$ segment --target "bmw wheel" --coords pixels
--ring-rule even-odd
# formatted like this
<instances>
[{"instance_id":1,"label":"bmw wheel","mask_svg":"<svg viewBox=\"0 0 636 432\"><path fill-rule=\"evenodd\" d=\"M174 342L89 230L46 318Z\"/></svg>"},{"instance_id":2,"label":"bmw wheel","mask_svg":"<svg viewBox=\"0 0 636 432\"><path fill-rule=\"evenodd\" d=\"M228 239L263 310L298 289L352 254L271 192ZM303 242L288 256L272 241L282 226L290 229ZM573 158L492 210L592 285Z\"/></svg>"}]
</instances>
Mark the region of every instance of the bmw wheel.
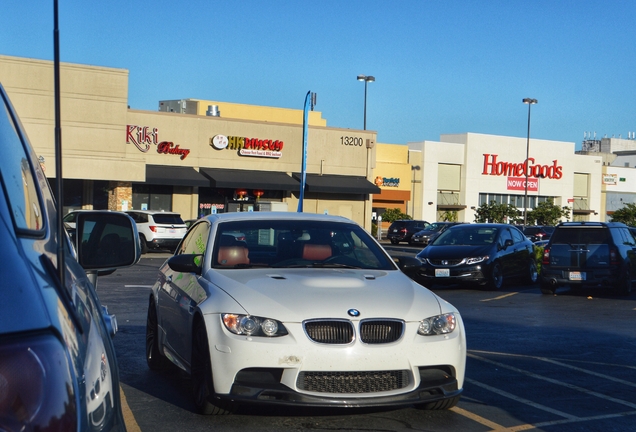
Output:
<instances>
[{"instance_id":1,"label":"bmw wheel","mask_svg":"<svg viewBox=\"0 0 636 432\"><path fill-rule=\"evenodd\" d=\"M205 415L224 415L232 413L219 402L214 400L214 389L209 348L207 332L203 321L199 320L195 325L193 333L191 367L191 377L193 396L199 413Z\"/></svg>"},{"instance_id":2,"label":"bmw wheel","mask_svg":"<svg viewBox=\"0 0 636 432\"><path fill-rule=\"evenodd\" d=\"M170 361L161 353L158 343L158 324L157 315L154 302L151 298L148 309L146 328L146 358L148 366L150 369L155 371L164 370L170 365Z\"/></svg>"},{"instance_id":3,"label":"bmw wheel","mask_svg":"<svg viewBox=\"0 0 636 432\"><path fill-rule=\"evenodd\" d=\"M504 280L503 273L501 266L498 262L494 262L492 267L491 272L490 278L487 284L488 288L492 290L498 290L502 288Z\"/></svg>"}]
</instances>

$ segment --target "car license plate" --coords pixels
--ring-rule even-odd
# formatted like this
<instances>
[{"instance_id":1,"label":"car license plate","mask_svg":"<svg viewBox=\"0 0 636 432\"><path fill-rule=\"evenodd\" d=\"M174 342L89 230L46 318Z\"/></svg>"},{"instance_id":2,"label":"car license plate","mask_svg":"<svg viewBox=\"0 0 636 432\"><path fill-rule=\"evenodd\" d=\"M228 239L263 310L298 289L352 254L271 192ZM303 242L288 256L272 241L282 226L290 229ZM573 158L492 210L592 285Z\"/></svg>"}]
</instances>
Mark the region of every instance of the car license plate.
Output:
<instances>
[{"instance_id":1,"label":"car license plate","mask_svg":"<svg viewBox=\"0 0 636 432\"><path fill-rule=\"evenodd\" d=\"M176 233L176 229L168 229L168 231L170 234L174 234Z\"/></svg>"},{"instance_id":2,"label":"car license plate","mask_svg":"<svg viewBox=\"0 0 636 432\"><path fill-rule=\"evenodd\" d=\"M435 269L435 277L448 277L450 276L450 272L449 269Z\"/></svg>"},{"instance_id":3,"label":"car license plate","mask_svg":"<svg viewBox=\"0 0 636 432\"><path fill-rule=\"evenodd\" d=\"M585 272L581 272L575 271L577 272L569 272L569 280L578 281L582 281L586 279L586 274Z\"/></svg>"}]
</instances>

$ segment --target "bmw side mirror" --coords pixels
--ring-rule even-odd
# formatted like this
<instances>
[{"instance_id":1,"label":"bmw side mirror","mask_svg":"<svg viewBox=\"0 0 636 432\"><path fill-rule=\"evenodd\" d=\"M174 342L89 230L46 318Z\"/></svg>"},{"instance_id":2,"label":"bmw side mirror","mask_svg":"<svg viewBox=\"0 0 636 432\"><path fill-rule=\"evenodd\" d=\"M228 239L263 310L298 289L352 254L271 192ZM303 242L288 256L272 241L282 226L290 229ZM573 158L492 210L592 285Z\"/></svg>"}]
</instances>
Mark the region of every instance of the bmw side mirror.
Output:
<instances>
[{"instance_id":1,"label":"bmw side mirror","mask_svg":"<svg viewBox=\"0 0 636 432\"><path fill-rule=\"evenodd\" d=\"M203 255L199 254L178 254L180 255L175 255L168 259L167 263L170 268L174 271L182 273L194 273L200 275L202 270L202 266L201 266Z\"/></svg>"}]
</instances>

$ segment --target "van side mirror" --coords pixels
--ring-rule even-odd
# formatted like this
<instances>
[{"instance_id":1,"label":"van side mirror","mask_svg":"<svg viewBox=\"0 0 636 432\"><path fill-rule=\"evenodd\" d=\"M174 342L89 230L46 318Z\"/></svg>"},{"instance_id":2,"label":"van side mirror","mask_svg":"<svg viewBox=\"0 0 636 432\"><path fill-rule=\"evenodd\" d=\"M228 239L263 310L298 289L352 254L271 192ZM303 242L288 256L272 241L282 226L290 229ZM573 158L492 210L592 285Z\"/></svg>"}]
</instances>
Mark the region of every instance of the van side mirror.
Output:
<instances>
[{"instance_id":1,"label":"van side mirror","mask_svg":"<svg viewBox=\"0 0 636 432\"><path fill-rule=\"evenodd\" d=\"M131 266L137 263L141 256L141 248L135 222L127 214L107 211L86 211L78 214L76 222L75 242L79 264L86 270L114 269Z\"/></svg>"}]
</instances>

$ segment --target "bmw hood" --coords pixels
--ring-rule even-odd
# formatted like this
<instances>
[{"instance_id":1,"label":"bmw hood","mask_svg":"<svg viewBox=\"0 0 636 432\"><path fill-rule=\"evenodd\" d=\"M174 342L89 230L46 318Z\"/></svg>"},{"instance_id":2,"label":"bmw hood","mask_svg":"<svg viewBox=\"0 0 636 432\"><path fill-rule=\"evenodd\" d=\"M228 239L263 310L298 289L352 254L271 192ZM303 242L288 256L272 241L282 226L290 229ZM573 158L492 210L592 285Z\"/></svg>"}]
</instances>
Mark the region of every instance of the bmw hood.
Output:
<instances>
[{"instance_id":1,"label":"bmw hood","mask_svg":"<svg viewBox=\"0 0 636 432\"><path fill-rule=\"evenodd\" d=\"M375 317L403 319L407 321L416 321L448 311L451 306L441 300L433 293L410 279L400 271L391 271L340 269L254 269L252 270L228 270L209 273L208 278L212 283L232 297L248 314L268 317L289 322L300 322L307 319L318 318L350 318L347 311L354 309L359 311L361 319ZM447 305L442 311L441 302Z\"/></svg>"}]
</instances>

